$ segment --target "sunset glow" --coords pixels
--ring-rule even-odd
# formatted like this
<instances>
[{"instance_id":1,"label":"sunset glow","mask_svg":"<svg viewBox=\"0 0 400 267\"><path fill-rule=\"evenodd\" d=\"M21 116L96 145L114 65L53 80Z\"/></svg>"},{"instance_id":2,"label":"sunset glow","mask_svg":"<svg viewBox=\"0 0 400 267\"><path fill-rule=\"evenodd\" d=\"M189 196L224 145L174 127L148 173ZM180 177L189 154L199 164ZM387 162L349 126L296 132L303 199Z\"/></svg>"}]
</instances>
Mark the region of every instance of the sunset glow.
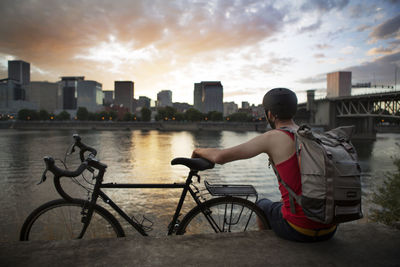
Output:
<instances>
[{"instance_id":1,"label":"sunset glow","mask_svg":"<svg viewBox=\"0 0 400 267\"><path fill-rule=\"evenodd\" d=\"M146 96L155 99L160 90L172 90L173 101L193 103L193 86L195 82L216 80L221 81L224 87L224 101L259 103L266 90L278 86L292 88L304 99L304 90L315 88L323 93L326 86L326 73L341 70L353 71L353 82L373 82L386 85L394 85L396 66L400 66L400 5L398 1L346 0L270 1L245 0L241 1L205 1L189 0L185 1L129 0L103 1L91 0L72 1L50 0L26 1L18 0L1 0L0 5L0 78L7 78L7 60L20 59L31 63L31 80L36 81L58 81L60 76L84 76L88 80L95 80L103 84L103 90L114 90L114 80L131 80L135 82L135 98Z\"/></svg>"}]
</instances>

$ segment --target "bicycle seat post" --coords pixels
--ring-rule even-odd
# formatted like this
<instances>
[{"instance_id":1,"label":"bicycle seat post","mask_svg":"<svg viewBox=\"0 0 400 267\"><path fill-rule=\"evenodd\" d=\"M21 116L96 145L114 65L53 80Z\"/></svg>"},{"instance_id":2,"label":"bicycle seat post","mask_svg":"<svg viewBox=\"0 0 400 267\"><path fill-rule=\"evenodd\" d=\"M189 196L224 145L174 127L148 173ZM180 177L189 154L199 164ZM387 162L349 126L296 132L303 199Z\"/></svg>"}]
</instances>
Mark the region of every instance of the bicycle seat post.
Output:
<instances>
[{"instance_id":1,"label":"bicycle seat post","mask_svg":"<svg viewBox=\"0 0 400 267\"><path fill-rule=\"evenodd\" d=\"M197 176L197 170L190 170L186 180L184 189L183 190L179 201L174 215L169 227L168 231L168 235L171 235L174 231L176 225L178 221L178 218L180 214L181 209L183 205L186 195L192 182L192 180L193 176Z\"/></svg>"}]
</instances>

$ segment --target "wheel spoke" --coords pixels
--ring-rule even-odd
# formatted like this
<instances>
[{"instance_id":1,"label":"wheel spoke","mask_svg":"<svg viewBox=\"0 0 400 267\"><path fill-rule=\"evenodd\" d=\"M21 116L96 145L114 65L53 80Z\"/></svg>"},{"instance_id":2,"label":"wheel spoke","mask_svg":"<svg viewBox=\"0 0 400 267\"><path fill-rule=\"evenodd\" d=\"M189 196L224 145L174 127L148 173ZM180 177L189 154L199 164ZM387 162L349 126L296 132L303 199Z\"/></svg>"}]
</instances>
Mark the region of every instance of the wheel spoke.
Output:
<instances>
[{"instance_id":1,"label":"wheel spoke","mask_svg":"<svg viewBox=\"0 0 400 267\"><path fill-rule=\"evenodd\" d=\"M66 240L79 238L80 233L82 233L84 225L82 218L82 212L84 205L84 201L77 201L73 203L62 200L56 200L47 203L35 210L26 220L21 230L21 240ZM102 238L124 236L124 233L118 221L108 212L102 207L95 205L92 217L89 225L84 233L83 239Z\"/></svg>"},{"instance_id":2,"label":"wheel spoke","mask_svg":"<svg viewBox=\"0 0 400 267\"><path fill-rule=\"evenodd\" d=\"M258 218L265 229L268 229L268 223L264 214L254 203L244 199L233 197L221 197L204 202L202 205L195 208L186 215L178 229L177 234L194 234L218 232L232 232L255 231L259 229L257 221Z\"/></svg>"}]
</instances>

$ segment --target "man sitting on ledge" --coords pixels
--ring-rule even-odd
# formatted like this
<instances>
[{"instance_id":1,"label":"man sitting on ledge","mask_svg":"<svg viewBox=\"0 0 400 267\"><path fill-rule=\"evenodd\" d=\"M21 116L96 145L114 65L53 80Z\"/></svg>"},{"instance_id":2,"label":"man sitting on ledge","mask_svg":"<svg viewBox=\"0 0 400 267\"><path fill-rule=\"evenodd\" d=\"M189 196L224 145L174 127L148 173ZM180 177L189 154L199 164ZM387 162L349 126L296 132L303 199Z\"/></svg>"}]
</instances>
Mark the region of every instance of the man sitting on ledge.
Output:
<instances>
[{"instance_id":1,"label":"man sitting on ledge","mask_svg":"<svg viewBox=\"0 0 400 267\"><path fill-rule=\"evenodd\" d=\"M224 164L232 161L251 158L262 153L267 153L270 159L274 164L279 175L284 182L297 194L301 194L301 182L300 171L297 156L295 151L294 134L281 128L289 129L296 131L299 127L294 123L293 118L297 110L297 98L294 92L285 88L276 88L267 92L264 97L263 101L266 117L273 130L267 132L254 138L247 142L227 149L207 148L198 148L193 151L192 157L199 157L204 158L218 164ZM261 199L256 203L265 213L270 223L272 230L280 237L290 240L304 242L310 242L327 240L334 236L336 229L336 225L328 225L316 222L311 220L306 217L301 207L295 202L295 213L291 213L289 194L283 185L279 182L279 188L282 198L282 202L273 202L268 199Z\"/></svg>"}]
</instances>

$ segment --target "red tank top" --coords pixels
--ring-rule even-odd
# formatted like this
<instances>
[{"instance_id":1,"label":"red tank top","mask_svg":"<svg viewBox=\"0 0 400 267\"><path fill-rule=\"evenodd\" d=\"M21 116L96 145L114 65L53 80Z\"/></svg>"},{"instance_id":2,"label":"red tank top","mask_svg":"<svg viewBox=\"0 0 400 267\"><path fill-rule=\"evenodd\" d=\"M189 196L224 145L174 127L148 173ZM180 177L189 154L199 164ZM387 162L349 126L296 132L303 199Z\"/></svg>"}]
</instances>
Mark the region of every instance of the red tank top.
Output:
<instances>
[{"instance_id":1,"label":"red tank top","mask_svg":"<svg viewBox=\"0 0 400 267\"><path fill-rule=\"evenodd\" d=\"M330 227L331 225L322 224L311 220L306 217L301 207L295 202L295 214L291 213L289 197L289 193L281 183L279 183L279 189L281 193L283 201L283 205L281 211L284 219L297 226L308 229L318 229ZM275 166L281 178L296 194L300 195L302 191L301 186L301 179L299 166L296 153L287 160L278 164ZM294 140L294 134L283 130L279 130L287 134Z\"/></svg>"}]
</instances>

